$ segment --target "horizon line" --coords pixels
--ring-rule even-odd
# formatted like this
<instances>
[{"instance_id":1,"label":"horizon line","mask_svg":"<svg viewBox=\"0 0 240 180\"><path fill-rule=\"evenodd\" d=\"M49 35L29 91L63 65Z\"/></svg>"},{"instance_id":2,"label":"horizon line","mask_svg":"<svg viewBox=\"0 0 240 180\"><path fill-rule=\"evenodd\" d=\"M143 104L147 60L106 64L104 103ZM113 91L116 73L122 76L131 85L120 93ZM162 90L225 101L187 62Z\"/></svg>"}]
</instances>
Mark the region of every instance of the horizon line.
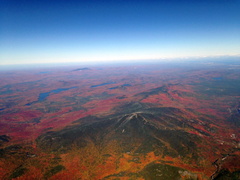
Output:
<instances>
[{"instance_id":1,"label":"horizon line","mask_svg":"<svg viewBox=\"0 0 240 180\"><path fill-rule=\"evenodd\" d=\"M230 54L226 54L224 55L215 55L197 56L188 56L170 57L152 58L136 58L130 59L132 58L120 59L111 59L107 60L102 59L88 60L70 61L66 61L52 62L54 61L46 62L38 62L14 63L0 63L0 66L16 66L21 65L19 66L26 65L44 65L68 64L91 64L91 65L95 63L99 64L102 63L106 64L107 63L111 64L120 63L132 63L128 61L136 62L138 61L142 62L146 61L153 62L162 61L160 62L169 61L190 60L193 59L210 58L214 58L233 57L240 57L240 54L228 55Z\"/></svg>"}]
</instances>

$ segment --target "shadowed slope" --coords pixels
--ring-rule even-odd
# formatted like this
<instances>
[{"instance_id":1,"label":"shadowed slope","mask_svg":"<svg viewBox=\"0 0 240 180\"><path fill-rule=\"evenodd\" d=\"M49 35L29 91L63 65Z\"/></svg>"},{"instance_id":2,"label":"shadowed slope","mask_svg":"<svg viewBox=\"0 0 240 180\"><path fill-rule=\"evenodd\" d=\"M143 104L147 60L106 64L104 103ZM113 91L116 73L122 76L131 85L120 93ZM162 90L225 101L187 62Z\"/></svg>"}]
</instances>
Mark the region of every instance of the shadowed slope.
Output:
<instances>
[{"instance_id":1,"label":"shadowed slope","mask_svg":"<svg viewBox=\"0 0 240 180\"><path fill-rule=\"evenodd\" d=\"M143 106L137 106L137 108L132 108L135 112L129 113L130 108L127 109L128 113L125 115L124 109L122 114L120 113L114 114L107 117L97 118L90 116L83 119L85 123L88 117L90 122L94 119L98 121L90 123L76 124L67 127L59 131L49 132L38 137L37 142L39 147L47 151L53 151L64 152L70 149L73 144L78 146L79 148L84 147L91 141L100 149L116 140L119 146L119 151L123 152L146 153L153 151L157 154L168 155L174 157L179 156L185 156L192 152L196 153L196 143L200 141L199 137L184 131L184 127L192 128L186 124L187 120L185 118L186 112L184 112L179 109L170 107L158 108L146 108ZM133 107L136 107L135 103ZM79 122L81 122L80 118Z\"/></svg>"}]
</instances>

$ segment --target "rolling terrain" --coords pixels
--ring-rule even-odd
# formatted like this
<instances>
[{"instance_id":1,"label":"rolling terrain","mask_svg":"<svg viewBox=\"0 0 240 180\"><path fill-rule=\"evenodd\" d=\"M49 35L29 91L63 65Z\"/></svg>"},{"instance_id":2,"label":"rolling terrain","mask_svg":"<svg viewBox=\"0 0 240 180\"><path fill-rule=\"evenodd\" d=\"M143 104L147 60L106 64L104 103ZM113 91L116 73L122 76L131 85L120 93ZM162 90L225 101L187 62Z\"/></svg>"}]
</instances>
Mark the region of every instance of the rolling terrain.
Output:
<instances>
[{"instance_id":1,"label":"rolling terrain","mask_svg":"<svg viewBox=\"0 0 240 180\"><path fill-rule=\"evenodd\" d=\"M214 62L210 63L198 62L174 64L170 62L168 63L134 65L74 67L70 66L64 67L13 71L9 70L1 71L0 90L0 179L124 179L148 179L240 179L240 144L239 140L240 120L240 69L237 63Z\"/></svg>"}]
</instances>

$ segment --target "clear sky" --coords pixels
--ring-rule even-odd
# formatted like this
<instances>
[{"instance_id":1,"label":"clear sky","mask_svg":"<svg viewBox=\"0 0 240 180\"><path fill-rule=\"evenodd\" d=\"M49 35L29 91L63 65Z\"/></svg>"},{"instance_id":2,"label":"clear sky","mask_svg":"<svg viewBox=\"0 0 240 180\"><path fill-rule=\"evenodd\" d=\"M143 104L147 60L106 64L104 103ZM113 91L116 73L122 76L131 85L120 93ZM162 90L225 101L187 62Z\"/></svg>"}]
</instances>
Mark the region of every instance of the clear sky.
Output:
<instances>
[{"instance_id":1,"label":"clear sky","mask_svg":"<svg viewBox=\"0 0 240 180\"><path fill-rule=\"evenodd\" d=\"M40 63L71 62L102 61L127 60L136 59L151 59L196 56L203 56L236 55L240 54L240 0L160 0L156 1L146 0L81 0L77 1L63 0L0 0L0 65L7 64Z\"/></svg>"}]
</instances>

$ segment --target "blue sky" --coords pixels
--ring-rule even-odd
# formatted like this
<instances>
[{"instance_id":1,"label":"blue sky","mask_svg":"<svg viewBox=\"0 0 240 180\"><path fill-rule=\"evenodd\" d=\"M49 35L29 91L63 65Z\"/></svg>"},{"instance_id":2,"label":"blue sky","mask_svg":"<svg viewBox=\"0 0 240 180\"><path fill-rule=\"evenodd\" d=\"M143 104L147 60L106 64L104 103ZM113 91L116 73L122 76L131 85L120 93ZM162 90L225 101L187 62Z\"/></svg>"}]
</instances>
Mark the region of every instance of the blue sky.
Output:
<instances>
[{"instance_id":1,"label":"blue sky","mask_svg":"<svg viewBox=\"0 0 240 180\"><path fill-rule=\"evenodd\" d=\"M74 1L54 0L56 1L38 0L0 0L0 65L7 64L51 63L66 62L83 62L129 60L138 59L156 59L182 57L232 55L240 55L240 1L236 0L191 0L167 0L152 1L148 0L96 0Z\"/></svg>"}]
</instances>

